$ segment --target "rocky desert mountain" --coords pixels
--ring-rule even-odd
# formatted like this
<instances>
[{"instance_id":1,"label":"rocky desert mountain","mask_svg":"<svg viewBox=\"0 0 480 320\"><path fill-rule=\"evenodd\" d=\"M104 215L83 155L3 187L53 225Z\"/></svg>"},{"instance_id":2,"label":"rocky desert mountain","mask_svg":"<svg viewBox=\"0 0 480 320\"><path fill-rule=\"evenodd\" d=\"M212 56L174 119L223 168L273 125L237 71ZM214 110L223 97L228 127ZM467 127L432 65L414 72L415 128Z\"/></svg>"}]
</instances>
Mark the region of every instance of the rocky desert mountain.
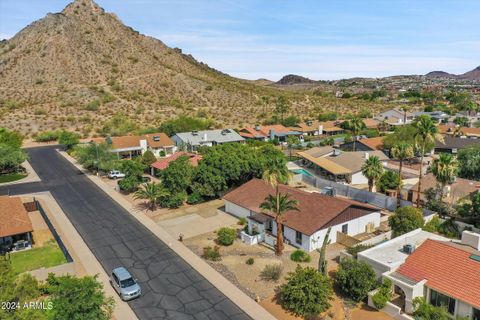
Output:
<instances>
[{"instance_id":1,"label":"rocky desert mountain","mask_svg":"<svg viewBox=\"0 0 480 320\"><path fill-rule=\"evenodd\" d=\"M465 80L476 81L480 81L480 66L476 68L463 74L457 75L449 73L442 71L434 71L429 73L425 75L427 78L441 78L454 79Z\"/></svg>"},{"instance_id":2,"label":"rocky desert mountain","mask_svg":"<svg viewBox=\"0 0 480 320\"><path fill-rule=\"evenodd\" d=\"M26 27L10 39L0 42L0 125L29 134L50 129L67 128L93 135L100 125L117 113L124 113L141 126L157 126L164 120L180 114L197 115L214 118L219 125L230 125L234 126L261 121L274 107L275 98L285 94L292 105L291 112L306 118L324 110L352 111L360 107L357 103L326 98L313 92L297 92L273 87L266 80L260 83L234 78L215 70L177 49L170 48L159 40L146 36L123 24L115 14L106 12L92 0L76 0L59 13L50 14ZM261 96L270 96L271 105L261 106Z\"/></svg>"}]
</instances>

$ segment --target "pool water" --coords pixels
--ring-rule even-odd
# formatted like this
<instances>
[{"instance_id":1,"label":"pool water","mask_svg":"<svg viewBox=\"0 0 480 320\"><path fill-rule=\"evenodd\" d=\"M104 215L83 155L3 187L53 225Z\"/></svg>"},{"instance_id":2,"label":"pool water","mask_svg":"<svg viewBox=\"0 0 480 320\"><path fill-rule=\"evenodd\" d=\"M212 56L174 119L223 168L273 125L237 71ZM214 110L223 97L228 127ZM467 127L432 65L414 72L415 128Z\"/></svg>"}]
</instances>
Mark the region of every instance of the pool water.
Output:
<instances>
[{"instance_id":1,"label":"pool water","mask_svg":"<svg viewBox=\"0 0 480 320\"><path fill-rule=\"evenodd\" d=\"M307 171L303 169L295 169L290 171L294 172L292 173L298 174L302 174L308 176L313 176L312 174Z\"/></svg>"}]
</instances>

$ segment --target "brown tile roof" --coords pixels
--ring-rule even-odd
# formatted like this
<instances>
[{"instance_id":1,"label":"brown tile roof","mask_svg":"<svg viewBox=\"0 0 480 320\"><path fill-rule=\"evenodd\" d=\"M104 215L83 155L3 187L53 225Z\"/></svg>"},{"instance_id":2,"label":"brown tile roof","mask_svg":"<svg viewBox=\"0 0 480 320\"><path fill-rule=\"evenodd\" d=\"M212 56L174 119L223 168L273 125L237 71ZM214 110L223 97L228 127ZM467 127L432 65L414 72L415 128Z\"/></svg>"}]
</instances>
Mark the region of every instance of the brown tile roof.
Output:
<instances>
[{"instance_id":1,"label":"brown tile roof","mask_svg":"<svg viewBox=\"0 0 480 320\"><path fill-rule=\"evenodd\" d=\"M325 159L336 164L336 165L341 166L349 170L350 173L355 173L361 171L361 169L366 160L366 154L368 153L369 157L373 156L377 156L380 161L387 161L389 158L381 151L376 150L372 151L364 152L366 151L345 152L341 152L339 156L330 156L323 158Z\"/></svg>"},{"instance_id":2,"label":"brown tile roof","mask_svg":"<svg viewBox=\"0 0 480 320\"><path fill-rule=\"evenodd\" d=\"M377 128L379 123L379 121L376 121L378 120L367 118L369 119L363 119L363 123L365 124L366 128L371 128L369 129Z\"/></svg>"},{"instance_id":3,"label":"brown tile roof","mask_svg":"<svg viewBox=\"0 0 480 320\"><path fill-rule=\"evenodd\" d=\"M271 125L259 126L259 130L258 131L256 127L249 127L243 128L239 130L239 134L243 137L249 138L262 137L270 137L270 132L272 129L276 133L287 133L292 131L288 128L280 124L276 124L278 125Z\"/></svg>"},{"instance_id":4,"label":"brown tile roof","mask_svg":"<svg viewBox=\"0 0 480 320\"><path fill-rule=\"evenodd\" d=\"M142 138L147 140L148 147L155 148L168 147L172 147L176 144L164 133L154 133L150 134L145 134Z\"/></svg>"},{"instance_id":5,"label":"brown tile roof","mask_svg":"<svg viewBox=\"0 0 480 320\"><path fill-rule=\"evenodd\" d=\"M372 149L373 150L382 150L383 146L383 141L384 137L373 137L375 138L370 138L362 139L357 142L359 142Z\"/></svg>"},{"instance_id":6,"label":"brown tile roof","mask_svg":"<svg viewBox=\"0 0 480 320\"><path fill-rule=\"evenodd\" d=\"M480 137L480 128L465 127L461 127L460 130L465 136L478 137ZM453 134L455 131L456 127L453 125L438 125L438 129L439 133L446 134Z\"/></svg>"},{"instance_id":7,"label":"brown tile roof","mask_svg":"<svg viewBox=\"0 0 480 320\"><path fill-rule=\"evenodd\" d=\"M324 195L317 193L312 193L284 185L280 185L280 191L283 193L289 193L292 199L298 200L298 206L300 211L290 211L285 213L284 218L284 224L293 229L307 235L311 235L317 231L326 227L343 213L349 210L351 214L359 216L368 214L380 210L373 206L351 200L338 198ZM273 214L262 210L259 206L269 194L274 194L274 188L265 182L259 179L253 179L224 196L224 200L228 201L257 213L262 212L273 217Z\"/></svg>"},{"instance_id":8,"label":"brown tile roof","mask_svg":"<svg viewBox=\"0 0 480 320\"><path fill-rule=\"evenodd\" d=\"M33 231L32 225L27 212L20 198L16 197L0 196L0 237L4 237Z\"/></svg>"},{"instance_id":9,"label":"brown tile roof","mask_svg":"<svg viewBox=\"0 0 480 320\"><path fill-rule=\"evenodd\" d=\"M444 242L428 239L413 252L399 268L397 272L404 276L417 282L426 279L426 285L431 288L454 298L470 304L476 308L480 308L480 262L469 258L472 255L471 250L463 250L457 246L450 245L448 242Z\"/></svg>"},{"instance_id":10,"label":"brown tile roof","mask_svg":"<svg viewBox=\"0 0 480 320\"><path fill-rule=\"evenodd\" d=\"M140 140L147 140L148 147L156 148L170 146L175 146L174 142L164 133L153 133L140 136L124 136L110 137L112 144L112 149L122 149L140 147ZM108 138L94 138L90 140L97 143L102 143L106 142ZM153 137L160 137L160 141L155 141Z\"/></svg>"},{"instance_id":11,"label":"brown tile roof","mask_svg":"<svg viewBox=\"0 0 480 320\"><path fill-rule=\"evenodd\" d=\"M457 200L462 199L479 190L480 190L480 182L477 181L460 178L457 177L454 183L450 184L450 196L445 194L444 201L450 202L450 200ZM426 190L437 187L437 181L435 177L431 172L422 177L421 192L421 199ZM417 182L411 189L415 194L414 198L416 198L416 193L418 186Z\"/></svg>"}]
</instances>

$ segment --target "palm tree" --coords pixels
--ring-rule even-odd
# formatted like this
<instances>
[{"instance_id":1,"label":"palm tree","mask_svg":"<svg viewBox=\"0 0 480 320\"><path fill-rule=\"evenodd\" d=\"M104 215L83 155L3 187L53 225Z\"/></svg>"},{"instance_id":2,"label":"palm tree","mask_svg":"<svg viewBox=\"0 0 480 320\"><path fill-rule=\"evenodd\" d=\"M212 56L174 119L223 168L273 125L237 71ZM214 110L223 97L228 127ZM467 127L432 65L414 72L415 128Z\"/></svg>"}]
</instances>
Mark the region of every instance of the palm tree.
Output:
<instances>
[{"instance_id":1,"label":"palm tree","mask_svg":"<svg viewBox=\"0 0 480 320\"><path fill-rule=\"evenodd\" d=\"M348 124L348 128L351 130L355 137L354 136L353 143L353 151L357 150L356 149L356 140L358 135L361 130L365 128L365 125L362 119L356 116L354 116L349 120Z\"/></svg>"},{"instance_id":2,"label":"palm tree","mask_svg":"<svg viewBox=\"0 0 480 320\"><path fill-rule=\"evenodd\" d=\"M400 194L402 175L403 162L406 160L411 160L414 156L414 151L413 146L408 143L404 142L400 142L392 147L391 151L391 155L396 159L399 160L399 176L400 182L397 189L397 207L400 207L401 196Z\"/></svg>"},{"instance_id":3,"label":"palm tree","mask_svg":"<svg viewBox=\"0 0 480 320\"><path fill-rule=\"evenodd\" d=\"M458 173L459 169L459 163L456 157L450 154L445 153L441 153L439 157L433 161L431 168L430 168L432 173L436 178L441 185L440 197L440 201L442 201L445 187L449 184L453 183Z\"/></svg>"},{"instance_id":4,"label":"palm tree","mask_svg":"<svg viewBox=\"0 0 480 320\"><path fill-rule=\"evenodd\" d=\"M384 119L379 122L378 127L381 132L386 132L388 130L389 124L387 120L385 119Z\"/></svg>"},{"instance_id":5,"label":"palm tree","mask_svg":"<svg viewBox=\"0 0 480 320\"><path fill-rule=\"evenodd\" d=\"M283 194L277 191L275 195L269 195L266 197L264 202L260 204L260 208L267 210L275 214L275 219L277 230L277 234L276 255L281 255L283 251L284 247L283 242L283 233L282 229L283 219L283 215L288 211L293 211L291 210L299 211L298 206L298 201L290 198L290 194L286 193Z\"/></svg>"},{"instance_id":6,"label":"palm tree","mask_svg":"<svg viewBox=\"0 0 480 320\"><path fill-rule=\"evenodd\" d=\"M462 137L460 136L464 135L464 133L461 126L460 125L456 125L454 130L452 134L453 137Z\"/></svg>"},{"instance_id":7,"label":"palm tree","mask_svg":"<svg viewBox=\"0 0 480 320\"><path fill-rule=\"evenodd\" d=\"M384 170L383 165L377 156L372 156L367 159L362 167L362 174L368 179L368 183L369 191L372 192L376 181L382 176Z\"/></svg>"},{"instance_id":8,"label":"palm tree","mask_svg":"<svg viewBox=\"0 0 480 320\"><path fill-rule=\"evenodd\" d=\"M292 150L294 146L299 144L300 143L300 139L296 136L291 135L289 136L288 136L286 140L289 151L289 155L291 159L292 156Z\"/></svg>"},{"instance_id":9,"label":"palm tree","mask_svg":"<svg viewBox=\"0 0 480 320\"><path fill-rule=\"evenodd\" d=\"M415 121L413 125L416 130L415 137L415 141L416 147L421 153L421 159L420 166L419 179L417 191L417 198L416 203L417 207L420 207L420 200L421 182L423 175L423 161L427 146L435 142L435 140L443 141L443 137L438 134L438 130L430 116L426 115L420 115Z\"/></svg>"},{"instance_id":10,"label":"palm tree","mask_svg":"<svg viewBox=\"0 0 480 320\"><path fill-rule=\"evenodd\" d=\"M149 204L149 210L154 211L158 200L169 195L169 192L161 185L157 183L151 183L144 183L142 188L138 190L134 193L134 199L141 199L148 200Z\"/></svg>"},{"instance_id":11,"label":"palm tree","mask_svg":"<svg viewBox=\"0 0 480 320\"><path fill-rule=\"evenodd\" d=\"M406 124L407 116L407 112L409 111L410 107L406 105L405 105L401 107L401 109L403 112L403 124Z\"/></svg>"},{"instance_id":12,"label":"palm tree","mask_svg":"<svg viewBox=\"0 0 480 320\"><path fill-rule=\"evenodd\" d=\"M298 202L295 200L289 199L290 194L281 194L279 188L279 184L286 184L290 180L291 174L287 168L284 161L279 158L275 158L268 169L263 174L263 180L275 188L275 195L270 195L266 197L264 202L260 205L260 208L267 210L275 214L275 219L277 230L277 242L275 250L277 255L281 255L283 251L283 232L282 228L283 220L283 216L285 212L292 210L298 211Z\"/></svg>"}]
</instances>

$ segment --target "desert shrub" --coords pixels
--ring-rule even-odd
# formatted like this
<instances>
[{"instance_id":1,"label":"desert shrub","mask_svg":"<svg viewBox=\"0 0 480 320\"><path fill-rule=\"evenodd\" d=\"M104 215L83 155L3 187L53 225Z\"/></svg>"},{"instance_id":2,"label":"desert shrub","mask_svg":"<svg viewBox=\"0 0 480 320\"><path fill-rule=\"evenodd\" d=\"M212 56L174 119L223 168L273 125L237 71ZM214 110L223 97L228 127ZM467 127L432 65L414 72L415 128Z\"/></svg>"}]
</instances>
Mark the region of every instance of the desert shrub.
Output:
<instances>
[{"instance_id":1,"label":"desert shrub","mask_svg":"<svg viewBox=\"0 0 480 320\"><path fill-rule=\"evenodd\" d=\"M225 246L229 246L232 245L236 237L236 230L232 228L223 227L218 230L217 235L217 239L218 243Z\"/></svg>"},{"instance_id":2,"label":"desert shrub","mask_svg":"<svg viewBox=\"0 0 480 320\"><path fill-rule=\"evenodd\" d=\"M131 176L127 177L118 181L118 185L120 189L121 190L127 192L132 192L136 191L141 183L141 181L135 176Z\"/></svg>"},{"instance_id":3,"label":"desert shrub","mask_svg":"<svg viewBox=\"0 0 480 320\"><path fill-rule=\"evenodd\" d=\"M303 250L299 249L296 250L291 253L290 258L290 259L295 262L309 262L311 261L311 257L308 253Z\"/></svg>"},{"instance_id":4,"label":"desert shrub","mask_svg":"<svg viewBox=\"0 0 480 320\"><path fill-rule=\"evenodd\" d=\"M356 259L358 253L368 249L372 247L374 245L370 245L360 244L352 247L350 247L346 249L347 253L348 253L353 256L352 257Z\"/></svg>"},{"instance_id":5,"label":"desert shrub","mask_svg":"<svg viewBox=\"0 0 480 320\"><path fill-rule=\"evenodd\" d=\"M34 139L37 142L48 142L55 141L57 140L60 133L61 132L55 131L45 131L36 135Z\"/></svg>"},{"instance_id":6,"label":"desert shrub","mask_svg":"<svg viewBox=\"0 0 480 320\"><path fill-rule=\"evenodd\" d=\"M461 234L461 233L458 226L455 222L454 219L450 218L439 225L438 230L438 232L447 237L452 238L460 238Z\"/></svg>"},{"instance_id":7,"label":"desert shrub","mask_svg":"<svg viewBox=\"0 0 480 320\"><path fill-rule=\"evenodd\" d=\"M439 218L438 216L434 216L430 221L426 223L422 229L425 231L434 233L438 231L441 223Z\"/></svg>"},{"instance_id":8,"label":"desert shrub","mask_svg":"<svg viewBox=\"0 0 480 320\"><path fill-rule=\"evenodd\" d=\"M386 303L391 300L392 296L392 282L389 278L385 279L383 283L376 293L373 295L372 299L373 303L377 309L381 309L385 307Z\"/></svg>"},{"instance_id":9,"label":"desert shrub","mask_svg":"<svg viewBox=\"0 0 480 320\"><path fill-rule=\"evenodd\" d=\"M247 219L244 217L240 217L238 223L237 221L238 225L242 225L242 226L247 224Z\"/></svg>"},{"instance_id":10,"label":"desert shrub","mask_svg":"<svg viewBox=\"0 0 480 320\"><path fill-rule=\"evenodd\" d=\"M85 110L90 111L97 111L99 109L100 105L100 101L98 100L94 100L90 102L85 106Z\"/></svg>"},{"instance_id":11,"label":"desert shrub","mask_svg":"<svg viewBox=\"0 0 480 320\"><path fill-rule=\"evenodd\" d=\"M349 258L345 258L340 262L340 266L335 276L335 283L343 294L354 301L359 302L365 299L370 291L376 287L377 285L376 275L372 267L363 261L359 261Z\"/></svg>"},{"instance_id":12,"label":"desert shrub","mask_svg":"<svg viewBox=\"0 0 480 320\"><path fill-rule=\"evenodd\" d=\"M296 270L288 274L287 281L280 289L280 302L283 307L298 316L315 316L329 308L330 306L329 300L332 299L333 292L332 285L328 278L313 268L297 266Z\"/></svg>"},{"instance_id":13,"label":"desert shrub","mask_svg":"<svg viewBox=\"0 0 480 320\"><path fill-rule=\"evenodd\" d=\"M212 246L208 246L203 248L203 252L202 257L203 258L207 260L213 261L217 261L221 260L221 256L220 254L219 247L218 246L210 247Z\"/></svg>"},{"instance_id":14,"label":"desert shrub","mask_svg":"<svg viewBox=\"0 0 480 320\"><path fill-rule=\"evenodd\" d=\"M260 276L262 280L269 281L275 281L279 280L283 271L283 268L281 264L267 264L261 272Z\"/></svg>"},{"instance_id":15,"label":"desert shrub","mask_svg":"<svg viewBox=\"0 0 480 320\"><path fill-rule=\"evenodd\" d=\"M160 206L167 208L173 209L178 208L183 204L186 198L186 193L182 192L177 192L179 193L174 194L169 197L162 198L160 201Z\"/></svg>"},{"instance_id":16,"label":"desert shrub","mask_svg":"<svg viewBox=\"0 0 480 320\"><path fill-rule=\"evenodd\" d=\"M201 195L195 192L188 195L187 199L187 203L191 205L203 202L203 199Z\"/></svg>"},{"instance_id":17,"label":"desert shrub","mask_svg":"<svg viewBox=\"0 0 480 320\"><path fill-rule=\"evenodd\" d=\"M246 262L247 265L253 265L254 263L254 258L251 257L247 259Z\"/></svg>"}]
</instances>

